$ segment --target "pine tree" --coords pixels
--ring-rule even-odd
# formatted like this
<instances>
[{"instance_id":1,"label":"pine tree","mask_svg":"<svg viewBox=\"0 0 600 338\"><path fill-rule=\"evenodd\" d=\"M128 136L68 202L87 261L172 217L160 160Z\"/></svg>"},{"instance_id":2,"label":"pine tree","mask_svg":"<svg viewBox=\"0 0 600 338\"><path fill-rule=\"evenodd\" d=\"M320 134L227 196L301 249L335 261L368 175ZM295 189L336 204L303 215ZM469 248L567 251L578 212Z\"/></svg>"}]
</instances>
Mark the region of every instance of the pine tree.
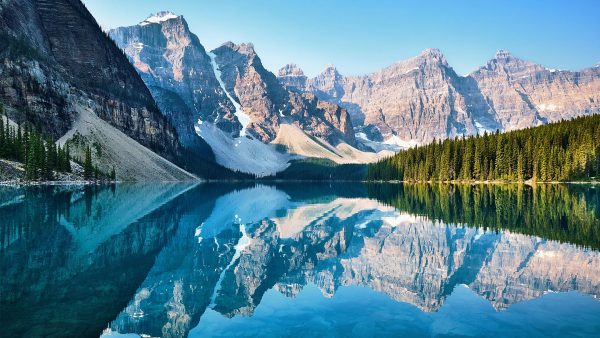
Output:
<instances>
[{"instance_id":1,"label":"pine tree","mask_svg":"<svg viewBox=\"0 0 600 338\"><path fill-rule=\"evenodd\" d=\"M38 163L36 160L36 146L34 141L34 137L28 137L29 141L25 164L26 174L26 180L36 180L39 178L38 167Z\"/></svg>"},{"instance_id":2,"label":"pine tree","mask_svg":"<svg viewBox=\"0 0 600 338\"><path fill-rule=\"evenodd\" d=\"M4 127L4 116L3 107L1 103L0 104L0 158L2 158L6 157L7 147L7 139L5 138Z\"/></svg>"},{"instance_id":3,"label":"pine tree","mask_svg":"<svg viewBox=\"0 0 600 338\"><path fill-rule=\"evenodd\" d=\"M521 154L519 154L517 162L517 180L520 182L524 181L524 174L523 159L523 155Z\"/></svg>"},{"instance_id":4,"label":"pine tree","mask_svg":"<svg viewBox=\"0 0 600 338\"><path fill-rule=\"evenodd\" d=\"M72 170L70 160L71 162L70 147L68 143L65 145L64 154L64 159L63 168L62 170L66 172L71 172Z\"/></svg>"},{"instance_id":5,"label":"pine tree","mask_svg":"<svg viewBox=\"0 0 600 338\"><path fill-rule=\"evenodd\" d=\"M392 157L370 165L367 178L381 180L451 180L455 179L472 180L490 180L523 181L527 180L542 181L597 178L600 170L600 114L569 120L543 126L501 134L497 131L489 136L486 132L481 136L433 142L427 145L402 151Z\"/></svg>"},{"instance_id":6,"label":"pine tree","mask_svg":"<svg viewBox=\"0 0 600 338\"><path fill-rule=\"evenodd\" d=\"M91 147L87 146L85 151L84 170L84 177L87 181L88 180L92 179L94 174L94 168L92 162Z\"/></svg>"}]
</instances>

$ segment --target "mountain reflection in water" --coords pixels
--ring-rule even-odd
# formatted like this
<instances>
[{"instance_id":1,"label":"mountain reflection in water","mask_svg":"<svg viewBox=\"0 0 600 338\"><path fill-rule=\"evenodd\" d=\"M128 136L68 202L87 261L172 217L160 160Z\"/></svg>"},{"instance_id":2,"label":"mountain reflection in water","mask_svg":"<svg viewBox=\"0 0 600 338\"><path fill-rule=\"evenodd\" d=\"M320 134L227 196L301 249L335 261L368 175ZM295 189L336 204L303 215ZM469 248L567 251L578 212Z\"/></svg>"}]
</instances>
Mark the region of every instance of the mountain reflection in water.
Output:
<instances>
[{"instance_id":1,"label":"mountain reflection in water","mask_svg":"<svg viewBox=\"0 0 600 338\"><path fill-rule=\"evenodd\" d=\"M134 334L166 337L203 336L365 336L397 335L541 336L566 335L597 336L600 328L600 251L600 190L592 186L549 185L536 187L499 185L463 186L441 185L330 185L292 184L260 185L209 184L194 186L173 184L169 185L120 185L102 188L33 187L0 189L0 311L2 328L11 336L99 336L109 322L105 335Z\"/></svg>"}]
</instances>

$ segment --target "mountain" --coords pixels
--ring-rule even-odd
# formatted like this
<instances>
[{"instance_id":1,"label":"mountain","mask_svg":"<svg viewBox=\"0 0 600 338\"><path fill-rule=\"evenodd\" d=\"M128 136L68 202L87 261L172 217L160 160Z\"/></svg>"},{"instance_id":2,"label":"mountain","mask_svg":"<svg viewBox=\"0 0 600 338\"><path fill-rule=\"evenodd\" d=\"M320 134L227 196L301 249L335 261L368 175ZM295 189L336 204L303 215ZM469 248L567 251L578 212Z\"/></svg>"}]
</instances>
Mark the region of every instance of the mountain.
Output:
<instances>
[{"instance_id":1,"label":"mountain","mask_svg":"<svg viewBox=\"0 0 600 338\"><path fill-rule=\"evenodd\" d=\"M321 138L334 145L343 142L354 144L354 138L353 127L346 111L338 106L319 101L314 95L300 93L288 92L278 81L275 75L264 68L252 44L244 44L238 45L228 42L213 51L216 56L215 60L219 67L226 88L248 113L252 121L248 128L264 142L272 141L277 135L279 124L288 123L295 124L310 135Z\"/></svg>"},{"instance_id":2,"label":"mountain","mask_svg":"<svg viewBox=\"0 0 600 338\"><path fill-rule=\"evenodd\" d=\"M350 153L361 152L353 148L356 144L354 128L347 110L333 103L321 100L313 93L303 93L287 90L270 71L266 70L252 44L236 44L228 42L208 53L196 35L191 32L184 18L170 12L160 12L134 26L113 29L108 33L127 55L147 85L158 104L173 123L187 146L194 147L193 143L200 138L209 145L218 163L231 169L262 175L272 174L285 169L293 158L310 156L327 157L331 149L336 149L333 156L342 163L362 161L363 156L347 157L346 147L352 148ZM319 149L309 152L294 152L300 145L313 142ZM281 134L282 130L293 129L302 131L293 139Z\"/></svg>"},{"instance_id":3,"label":"mountain","mask_svg":"<svg viewBox=\"0 0 600 338\"><path fill-rule=\"evenodd\" d=\"M161 12L151 16L138 25L118 28L110 31L110 36L125 52L150 90L160 108L173 122L180 136L183 145L192 146L199 140L193 128L198 119L217 124L220 129L230 132L236 132L242 129L234 114L235 108L220 85L214 73L210 58L197 36L191 33L186 21L182 17L169 12Z\"/></svg>"},{"instance_id":4,"label":"mountain","mask_svg":"<svg viewBox=\"0 0 600 338\"><path fill-rule=\"evenodd\" d=\"M10 119L18 123L27 123L55 139L70 135L62 142L70 142L73 156L82 158L86 146L93 146L94 163L107 173L115 165L119 179L136 179L142 176L149 179L162 180L193 179L193 176L167 161L176 159L180 154L177 132L157 107L145 84L120 50L100 28L93 17L79 0L6 0L0 7L0 99L5 107ZM88 122L96 117L99 123L91 126ZM128 163L122 163L118 159L126 157ZM122 176L122 166L128 174ZM129 153L132 148L138 149Z\"/></svg>"},{"instance_id":5,"label":"mountain","mask_svg":"<svg viewBox=\"0 0 600 338\"><path fill-rule=\"evenodd\" d=\"M287 65L278 72L278 78L287 88L315 93L320 99L332 102L348 109L361 141L368 145L381 140L387 143L405 147L438 139L494 131L509 131L600 112L600 68L596 67L574 72L549 69L542 66L516 58L506 51L500 51L484 66L466 76L458 76L438 49L427 49L417 56L397 63L368 75L360 76L343 76L332 66L327 66L323 72L314 78L307 78L296 65Z\"/></svg>"},{"instance_id":6,"label":"mountain","mask_svg":"<svg viewBox=\"0 0 600 338\"><path fill-rule=\"evenodd\" d=\"M600 68L594 67L575 72L553 69L549 69L543 66L516 58L508 52L501 50L484 66L466 77L475 81L485 99L493 108L504 131L519 129L529 126L554 122L579 116L600 113Z\"/></svg>"}]
</instances>

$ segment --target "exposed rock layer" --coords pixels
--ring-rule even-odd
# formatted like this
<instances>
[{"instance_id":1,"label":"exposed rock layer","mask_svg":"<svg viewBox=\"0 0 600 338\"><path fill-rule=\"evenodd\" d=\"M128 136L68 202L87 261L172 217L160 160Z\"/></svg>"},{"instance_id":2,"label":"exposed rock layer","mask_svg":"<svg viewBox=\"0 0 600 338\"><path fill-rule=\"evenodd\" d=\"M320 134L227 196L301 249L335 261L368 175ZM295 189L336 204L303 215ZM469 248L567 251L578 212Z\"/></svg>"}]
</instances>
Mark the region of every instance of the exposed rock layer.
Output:
<instances>
[{"instance_id":1,"label":"exposed rock layer","mask_svg":"<svg viewBox=\"0 0 600 338\"><path fill-rule=\"evenodd\" d=\"M293 123L310 135L321 138L333 144L344 143L354 144L354 128L346 110L334 104L321 101L311 93L297 93L288 91L280 84L275 75L264 68L252 44L236 44L228 42L208 54L195 34L191 33L184 18L170 13L160 13L135 26L118 28L110 31L110 35L125 52L149 87L162 110L170 117L186 144L190 144L195 138L193 127L198 120L215 124L220 129L234 137L242 136L242 130L266 143L275 140L281 123ZM240 119L239 113L247 115L249 122Z\"/></svg>"},{"instance_id":2,"label":"exposed rock layer","mask_svg":"<svg viewBox=\"0 0 600 338\"><path fill-rule=\"evenodd\" d=\"M329 66L315 78L308 79L296 65L287 65L278 72L279 80L290 89L313 92L321 99L336 103L349 110L355 126L376 126L377 130L370 129L367 134L372 141L382 136L386 140L395 135L404 141L428 142L432 140L499 130L508 131L600 112L600 66L576 72L548 69L542 66L516 58L506 51L500 51L484 66L466 76L458 76L438 49L428 49L412 59L401 61L381 70L365 76L343 76L333 66Z\"/></svg>"},{"instance_id":3,"label":"exposed rock layer","mask_svg":"<svg viewBox=\"0 0 600 338\"><path fill-rule=\"evenodd\" d=\"M119 49L102 31L92 16L79 0L6 0L0 7L0 97L6 106L10 117L17 122L30 122L45 133L58 138L67 132L76 118L75 105L85 105L94 110L97 115L135 140L169 158L174 158L178 150L177 134L159 110L144 83Z\"/></svg>"}]
</instances>

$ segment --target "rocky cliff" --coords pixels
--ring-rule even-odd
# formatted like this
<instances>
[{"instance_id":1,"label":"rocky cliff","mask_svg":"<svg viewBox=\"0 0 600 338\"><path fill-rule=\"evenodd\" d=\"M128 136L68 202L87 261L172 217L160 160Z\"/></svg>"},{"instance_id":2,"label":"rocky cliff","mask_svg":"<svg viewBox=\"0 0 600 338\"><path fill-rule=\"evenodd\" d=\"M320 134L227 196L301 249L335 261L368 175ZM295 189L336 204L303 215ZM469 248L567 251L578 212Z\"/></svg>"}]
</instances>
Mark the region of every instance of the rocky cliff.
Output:
<instances>
[{"instance_id":1,"label":"rocky cliff","mask_svg":"<svg viewBox=\"0 0 600 338\"><path fill-rule=\"evenodd\" d=\"M380 139L403 146L409 142L424 143L432 140L499 130L508 131L600 112L600 68L596 67L574 72L549 69L539 65L519 59L504 51L499 51L495 57L477 71L465 76L458 76L438 49L427 49L414 58L398 62L381 70L365 76L343 76L333 66L329 66L318 76L308 79L296 65L289 65L279 70L279 80L288 88L315 93L321 99L336 103L348 109L355 125L371 142Z\"/></svg>"},{"instance_id":2,"label":"rocky cliff","mask_svg":"<svg viewBox=\"0 0 600 338\"><path fill-rule=\"evenodd\" d=\"M227 91L231 93L239 102L252 121L248 128L264 142L270 142L276 138L280 123L289 123L297 125L309 135L320 137L334 145L343 142L353 145L354 140L353 126L346 110L335 105L320 101L317 97L308 93L297 93L286 90L278 81L275 75L264 68L252 44L244 44L238 45L228 42L213 51Z\"/></svg>"},{"instance_id":3,"label":"rocky cliff","mask_svg":"<svg viewBox=\"0 0 600 338\"><path fill-rule=\"evenodd\" d=\"M300 127L307 133L335 144L342 142L354 144L353 127L346 111L333 104L320 102L313 94L291 93L280 84L275 75L264 68L252 44L235 44L228 42L210 53L206 52L197 36L192 33L183 17L169 12L163 12L153 15L136 26L118 28L110 31L110 35L125 52L150 89L162 110L167 113L182 136L183 142L188 144L195 139L194 125L200 120L216 125L220 130L235 137L250 135L266 143L275 140L281 123L292 123Z\"/></svg>"},{"instance_id":4,"label":"rocky cliff","mask_svg":"<svg viewBox=\"0 0 600 338\"><path fill-rule=\"evenodd\" d=\"M219 84L212 67L210 58L197 36L192 33L183 17L169 12L162 12L150 17L137 25L117 28L108 33L128 56L142 78L148 86L161 109L172 120L180 135L182 144L192 147L199 139L194 130L194 125L199 119L216 124L223 130L230 132L239 132L241 126L234 115L234 107Z\"/></svg>"},{"instance_id":5,"label":"rocky cliff","mask_svg":"<svg viewBox=\"0 0 600 338\"><path fill-rule=\"evenodd\" d=\"M73 123L78 119L77 106L89 107L98 116L143 145L169 158L177 157L178 142L175 130L157 108L151 95L144 83L119 49L101 29L91 15L79 0L6 0L0 4L0 97L7 107L10 118L18 122L27 122L58 139L71 129Z\"/></svg>"}]
</instances>

